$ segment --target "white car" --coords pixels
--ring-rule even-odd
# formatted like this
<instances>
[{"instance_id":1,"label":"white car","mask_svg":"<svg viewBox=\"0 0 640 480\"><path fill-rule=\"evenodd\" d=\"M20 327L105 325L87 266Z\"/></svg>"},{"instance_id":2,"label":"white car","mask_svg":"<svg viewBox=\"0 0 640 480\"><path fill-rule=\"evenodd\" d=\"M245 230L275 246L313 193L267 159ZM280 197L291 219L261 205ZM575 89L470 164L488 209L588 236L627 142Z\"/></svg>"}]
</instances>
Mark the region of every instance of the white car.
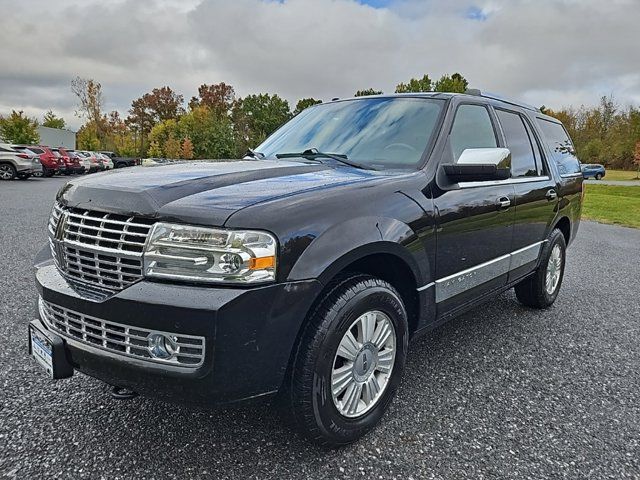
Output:
<instances>
[{"instance_id":1,"label":"white car","mask_svg":"<svg viewBox=\"0 0 640 480\"><path fill-rule=\"evenodd\" d=\"M0 143L0 180L13 180L14 178L27 179L35 173L42 173L42 166L38 155L28 150L21 152L14 149L12 145L4 143Z\"/></svg>"},{"instance_id":2,"label":"white car","mask_svg":"<svg viewBox=\"0 0 640 480\"><path fill-rule=\"evenodd\" d=\"M101 153L97 152L93 152L93 153L102 163L106 171L114 168L114 165L112 160L108 155Z\"/></svg>"}]
</instances>

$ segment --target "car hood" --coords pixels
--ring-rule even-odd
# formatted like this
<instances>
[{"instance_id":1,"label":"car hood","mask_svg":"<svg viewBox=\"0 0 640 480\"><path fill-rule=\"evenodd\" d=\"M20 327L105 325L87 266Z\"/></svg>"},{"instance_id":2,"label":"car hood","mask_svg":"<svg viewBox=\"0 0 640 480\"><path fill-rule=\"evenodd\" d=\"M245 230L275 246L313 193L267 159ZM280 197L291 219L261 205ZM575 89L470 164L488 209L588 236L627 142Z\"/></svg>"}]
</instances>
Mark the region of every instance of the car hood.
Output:
<instances>
[{"instance_id":1,"label":"car hood","mask_svg":"<svg viewBox=\"0 0 640 480\"><path fill-rule=\"evenodd\" d=\"M171 221L191 222L208 225L223 225L232 214L243 208L274 199L301 194L374 179L379 176L372 172L346 167L335 168L328 165L283 161L226 160L213 162L189 162L148 167L134 167L90 176L69 182L58 194L58 201L71 207L134 215L150 216Z\"/></svg>"}]
</instances>

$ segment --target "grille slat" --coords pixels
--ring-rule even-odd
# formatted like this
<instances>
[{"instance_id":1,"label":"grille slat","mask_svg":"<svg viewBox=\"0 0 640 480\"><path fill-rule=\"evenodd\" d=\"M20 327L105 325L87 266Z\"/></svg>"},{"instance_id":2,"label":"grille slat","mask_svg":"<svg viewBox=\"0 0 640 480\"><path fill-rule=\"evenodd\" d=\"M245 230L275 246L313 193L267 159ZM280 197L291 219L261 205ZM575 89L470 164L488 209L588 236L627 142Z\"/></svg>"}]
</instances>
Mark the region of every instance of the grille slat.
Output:
<instances>
[{"instance_id":1,"label":"grille slat","mask_svg":"<svg viewBox=\"0 0 640 480\"><path fill-rule=\"evenodd\" d=\"M58 333L69 338L116 354L143 359L147 361L190 368L196 368L203 364L205 352L205 338L201 336L186 335L148 330L140 327L133 327L108 321L73 311L45 301L40 296L39 301L40 316L47 326ZM147 336L152 333L161 333L174 338L176 346L176 352L171 358L167 359L152 358L147 347Z\"/></svg>"},{"instance_id":2,"label":"grille slat","mask_svg":"<svg viewBox=\"0 0 640 480\"><path fill-rule=\"evenodd\" d=\"M121 290L143 278L142 256L146 240L154 223L153 219L75 208L69 208L55 203L49 222L50 242L55 262L59 269L69 277L83 283L96 286L103 290ZM65 222L58 229L62 216Z\"/></svg>"}]
</instances>

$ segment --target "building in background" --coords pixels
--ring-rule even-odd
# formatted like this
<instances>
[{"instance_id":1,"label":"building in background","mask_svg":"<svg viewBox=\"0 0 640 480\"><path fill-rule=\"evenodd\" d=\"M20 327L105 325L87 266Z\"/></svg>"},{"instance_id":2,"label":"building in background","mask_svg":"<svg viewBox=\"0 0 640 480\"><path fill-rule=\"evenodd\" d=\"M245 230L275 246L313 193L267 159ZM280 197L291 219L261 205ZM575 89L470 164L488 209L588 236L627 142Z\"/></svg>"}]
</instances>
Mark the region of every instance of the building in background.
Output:
<instances>
[{"instance_id":1,"label":"building in background","mask_svg":"<svg viewBox=\"0 0 640 480\"><path fill-rule=\"evenodd\" d=\"M52 147L65 147L71 149L76 149L76 133L70 130L53 128L41 126L37 126L37 130L40 137L40 144Z\"/></svg>"}]
</instances>

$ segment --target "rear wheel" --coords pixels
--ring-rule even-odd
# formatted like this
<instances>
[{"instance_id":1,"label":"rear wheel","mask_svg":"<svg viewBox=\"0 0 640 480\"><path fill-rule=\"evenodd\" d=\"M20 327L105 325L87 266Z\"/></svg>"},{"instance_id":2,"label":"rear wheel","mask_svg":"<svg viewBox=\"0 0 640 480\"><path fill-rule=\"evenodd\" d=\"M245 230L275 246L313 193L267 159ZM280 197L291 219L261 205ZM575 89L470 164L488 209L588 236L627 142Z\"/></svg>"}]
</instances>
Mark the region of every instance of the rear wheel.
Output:
<instances>
[{"instance_id":1,"label":"rear wheel","mask_svg":"<svg viewBox=\"0 0 640 480\"><path fill-rule=\"evenodd\" d=\"M0 180L12 180L16 177L17 173L15 168L13 165L6 163L2 163L4 164L0 164Z\"/></svg>"},{"instance_id":2,"label":"rear wheel","mask_svg":"<svg viewBox=\"0 0 640 480\"><path fill-rule=\"evenodd\" d=\"M563 233L558 229L553 230L543 248L541 255L541 262L534 274L515 286L515 292L518 299L523 305L535 308L546 308L553 304L557 297L562 283L565 266L566 250L566 243Z\"/></svg>"},{"instance_id":3,"label":"rear wheel","mask_svg":"<svg viewBox=\"0 0 640 480\"><path fill-rule=\"evenodd\" d=\"M297 352L288 386L288 399L297 424L304 434L317 443L327 446L340 446L356 441L376 426L393 398L404 368L408 339L407 314L401 298L395 289L385 281L365 275L353 275L336 282L315 311L304 331Z\"/></svg>"},{"instance_id":4,"label":"rear wheel","mask_svg":"<svg viewBox=\"0 0 640 480\"><path fill-rule=\"evenodd\" d=\"M51 169L46 169L43 175L48 178L53 177L56 172L55 170Z\"/></svg>"}]
</instances>

